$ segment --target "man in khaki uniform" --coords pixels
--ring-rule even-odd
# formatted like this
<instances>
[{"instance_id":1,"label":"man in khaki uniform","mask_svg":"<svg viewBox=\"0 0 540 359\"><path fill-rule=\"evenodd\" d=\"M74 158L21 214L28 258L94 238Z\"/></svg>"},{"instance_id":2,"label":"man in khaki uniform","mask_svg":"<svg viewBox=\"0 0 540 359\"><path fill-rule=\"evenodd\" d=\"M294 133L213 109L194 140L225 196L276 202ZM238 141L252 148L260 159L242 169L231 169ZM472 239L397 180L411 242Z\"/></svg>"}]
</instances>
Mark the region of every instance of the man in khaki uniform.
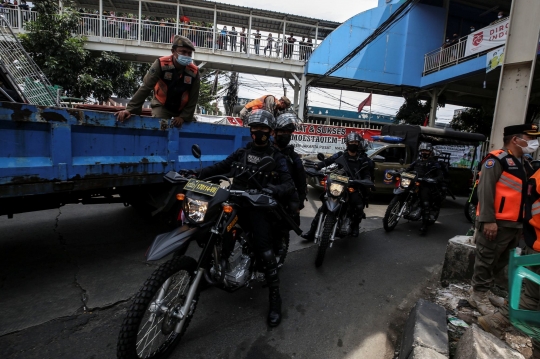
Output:
<instances>
[{"instance_id":1,"label":"man in khaki uniform","mask_svg":"<svg viewBox=\"0 0 540 359\"><path fill-rule=\"evenodd\" d=\"M241 118L245 118L250 112L255 111L261 109L265 110L271 113L276 117L280 116L280 112L290 107L291 103L289 99L285 96L283 96L279 99L278 99L272 95L265 95L248 103L245 106L239 113Z\"/></svg>"},{"instance_id":2,"label":"man in khaki uniform","mask_svg":"<svg viewBox=\"0 0 540 359\"><path fill-rule=\"evenodd\" d=\"M476 256L472 281L473 287L469 301L471 305L484 315L492 314L487 293L494 284L494 276L508 264L510 250L516 247L521 236L523 225L523 207L527 184L527 175L524 165L523 154L534 152L534 141L538 147L536 138L540 133L537 126L532 124L508 126L504 128L503 149L492 151L483 162L478 187L478 204L475 236L476 248ZM499 297L492 297L493 302Z\"/></svg>"},{"instance_id":3,"label":"man in khaki uniform","mask_svg":"<svg viewBox=\"0 0 540 359\"><path fill-rule=\"evenodd\" d=\"M161 57L155 61L143 79L143 84L134 95L124 110L116 112L117 121L122 122L126 120L133 114L140 114L145 100L153 89L154 93L151 103L153 117L168 119L173 118L173 125L180 128L183 123L192 121L199 95L200 83L200 75L197 67L192 63L192 54L195 50L194 46L190 40L183 36L177 35L174 38L171 51L172 55Z\"/></svg>"}]
</instances>

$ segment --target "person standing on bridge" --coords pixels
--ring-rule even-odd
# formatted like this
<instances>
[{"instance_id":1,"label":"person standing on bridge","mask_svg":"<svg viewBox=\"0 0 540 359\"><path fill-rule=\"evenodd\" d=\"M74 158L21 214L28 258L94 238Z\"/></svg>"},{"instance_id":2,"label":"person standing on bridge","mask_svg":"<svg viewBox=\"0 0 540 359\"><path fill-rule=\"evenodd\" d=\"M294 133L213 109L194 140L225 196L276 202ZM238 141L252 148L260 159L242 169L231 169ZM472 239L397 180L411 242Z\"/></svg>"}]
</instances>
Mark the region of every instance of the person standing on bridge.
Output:
<instances>
[{"instance_id":1,"label":"person standing on bridge","mask_svg":"<svg viewBox=\"0 0 540 359\"><path fill-rule=\"evenodd\" d=\"M176 127L181 127L183 123L192 121L199 95L200 83L200 76L197 66L192 63L192 54L195 50L191 41L184 36L175 35L171 50L172 55L161 57L155 61L143 80L143 84L134 95L124 110L116 112L117 121L122 122L126 120L133 114L140 114L145 100L154 89L154 94L151 103L153 117L168 119L173 118L172 124Z\"/></svg>"},{"instance_id":2,"label":"person standing on bridge","mask_svg":"<svg viewBox=\"0 0 540 359\"><path fill-rule=\"evenodd\" d=\"M503 149L493 151L483 160L482 169L478 185L478 198L477 215L474 239L476 244L474 270L472 281L472 287L469 303L485 316L493 313L489 301L488 292L494 284L494 276L508 264L510 250L516 247L522 235L524 199L527 192L527 165L523 159L523 154L532 153L538 149L538 142L537 138L540 134L538 126L531 124L523 124L504 127ZM498 301L498 297L492 296L492 301Z\"/></svg>"},{"instance_id":3,"label":"person standing on bridge","mask_svg":"<svg viewBox=\"0 0 540 359\"><path fill-rule=\"evenodd\" d=\"M239 113L241 118L245 118L249 113L256 110L263 109L273 114L274 117L276 117L283 111L290 107L291 103L287 97L283 96L278 100L277 98L271 95L265 95L246 104L244 108Z\"/></svg>"}]
</instances>

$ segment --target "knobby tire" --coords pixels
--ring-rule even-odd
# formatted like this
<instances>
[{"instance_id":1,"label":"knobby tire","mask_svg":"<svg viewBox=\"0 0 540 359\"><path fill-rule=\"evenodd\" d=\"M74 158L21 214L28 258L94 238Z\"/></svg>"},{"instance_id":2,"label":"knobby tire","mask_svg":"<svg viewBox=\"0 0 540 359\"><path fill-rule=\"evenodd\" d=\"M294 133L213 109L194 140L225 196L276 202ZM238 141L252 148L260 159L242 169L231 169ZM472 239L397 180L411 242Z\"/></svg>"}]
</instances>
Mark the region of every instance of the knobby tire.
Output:
<instances>
[{"instance_id":1,"label":"knobby tire","mask_svg":"<svg viewBox=\"0 0 540 359\"><path fill-rule=\"evenodd\" d=\"M324 220L324 224L323 233L321 238L321 242L319 244L315 265L317 268L321 266L324 260L325 254L330 242L330 237L332 233L333 228L336 222L336 216L332 213L328 213Z\"/></svg>"},{"instance_id":2,"label":"knobby tire","mask_svg":"<svg viewBox=\"0 0 540 359\"><path fill-rule=\"evenodd\" d=\"M383 226L385 231L389 232L393 230L397 225L400 219L397 219L397 215L401 209L404 204L400 196L394 196L394 197L389 204L386 210L385 214L383 218Z\"/></svg>"},{"instance_id":3,"label":"knobby tire","mask_svg":"<svg viewBox=\"0 0 540 359\"><path fill-rule=\"evenodd\" d=\"M162 286L168 278L175 276L175 274L186 273L186 281L182 281L181 284L185 283L187 287L184 294L186 295L192 282L195 277L195 271L197 264L194 258L182 256L183 257L175 257L163 264L153 272L136 295L131 306L127 312L120 331L117 348L117 358L122 359L131 359L148 358L152 359L165 358L169 355L178 343L188 327L194 313L199 294L198 290L194 298L195 304L187 318L179 335L173 331L166 335L161 332L162 326L165 319L164 313L161 316L161 320L154 325L155 320L150 323L148 318L143 324L143 319L147 313L150 313L149 308L150 305ZM143 338L139 340L138 336L147 325L154 327L153 332L149 336L147 331L145 337L150 338L150 336L155 334L154 338L159 338L166 337L164 341L154 351L153 346L149 347L151 352L145 354L144 349L138 354L137 342L139 345L139 351L141 344L146 344ZM164 297L173 305L183 304L183 300L178 303L178 296L174 294L180 292L180 287L171 285L166 293L172 293ZM160 317L156 315L155 319L159 319ZM186 287L182 284L182 288Z\"/></svg>"}]
</instances>

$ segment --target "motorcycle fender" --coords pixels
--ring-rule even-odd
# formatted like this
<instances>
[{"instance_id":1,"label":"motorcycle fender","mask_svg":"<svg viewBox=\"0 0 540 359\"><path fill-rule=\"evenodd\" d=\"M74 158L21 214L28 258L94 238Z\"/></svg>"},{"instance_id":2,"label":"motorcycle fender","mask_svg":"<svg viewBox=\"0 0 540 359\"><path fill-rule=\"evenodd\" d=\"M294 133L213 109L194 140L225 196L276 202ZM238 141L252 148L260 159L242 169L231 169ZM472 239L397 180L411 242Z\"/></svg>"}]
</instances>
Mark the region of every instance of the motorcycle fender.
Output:
<instances>
[{"instance_id":1,"label":"motorcycle fender","mask_svg":"<svg viewBox=\"0 0 540 359\"><path fill-rule=\"evenodd\" d=\"M397 195L405 192L405 190L400 187L399 188L395 188L393 191L394 194Z\"/></svg>"},{"instance_id":2,"label":"motorcycle fender","mask_svg":"<svg viewBox=\"0 0 540 359\"><path fill-rule=\"evenodd\" d=\"M336 198L330 198L330 197L325 201L327 209L331 212L337 212L341 205L340 200Z\"/></svg>"},{"instance_id":3,"label":"motorcycle fender","mask_svg":"<svg viewBox=\"0 0 540 359\"><path fill-rule=\"evenodd\" d=\"M191 227L186 224L168 233L165 233L157 236L148 250L146 256L148 261L153 261L158 260L176 251L188 249L186 247L200 229L197 227Z\"/></svg>"}]
</instances>

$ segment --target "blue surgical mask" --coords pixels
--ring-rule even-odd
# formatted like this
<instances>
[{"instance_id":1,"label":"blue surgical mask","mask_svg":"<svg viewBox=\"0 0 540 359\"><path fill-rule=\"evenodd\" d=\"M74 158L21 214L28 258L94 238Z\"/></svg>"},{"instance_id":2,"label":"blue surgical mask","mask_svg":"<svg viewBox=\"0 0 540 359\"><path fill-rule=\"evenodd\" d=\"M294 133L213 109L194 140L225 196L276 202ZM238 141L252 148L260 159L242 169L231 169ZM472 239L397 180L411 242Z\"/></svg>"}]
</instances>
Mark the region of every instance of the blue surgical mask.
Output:
<instances>
[{"instance_id":1,"label":"blue surgical mask","mask_svg":"<svg viewBox=\"0 0 540 359\"><path fill-rule=\"evenodd\" d=\"M186 66L192 63L192 59L190 56L178 55L177 60L178 63L183 66Z\"/></svg>"}]
</instances>

